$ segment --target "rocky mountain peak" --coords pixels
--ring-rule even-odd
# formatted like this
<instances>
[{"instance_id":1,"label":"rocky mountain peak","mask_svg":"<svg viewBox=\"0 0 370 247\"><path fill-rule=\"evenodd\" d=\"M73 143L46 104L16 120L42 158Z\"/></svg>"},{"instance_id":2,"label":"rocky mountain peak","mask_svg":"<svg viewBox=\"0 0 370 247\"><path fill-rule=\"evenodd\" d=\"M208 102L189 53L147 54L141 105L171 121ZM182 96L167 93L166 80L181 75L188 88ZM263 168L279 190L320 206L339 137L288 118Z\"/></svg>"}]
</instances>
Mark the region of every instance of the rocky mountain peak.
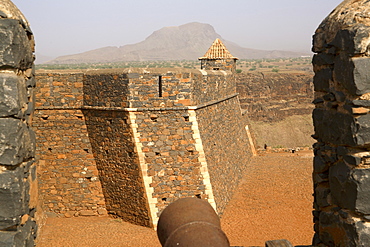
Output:
<instances>
[{"instance_id":1,"label":"rocky mountain peak","mask_svg":"<svg viewBox=\"0 0 370 247\"><path fill-rule=\"evenodd\" d=\"M123 61L137 61L160 60L195 60L206 52L217 37L223 42L233 55L241 59L246 58L265 58L288 57L297 57L303 55L302 53L279 51L268 51L244 48L223 39L210 24L195 22L184 24L185 25L165 27L155 31L143 41L138 43L119 47L106 47L78 54L59 57L47 63L57 64L80 63L114 62Z\"/></svg>"}]
</instances>

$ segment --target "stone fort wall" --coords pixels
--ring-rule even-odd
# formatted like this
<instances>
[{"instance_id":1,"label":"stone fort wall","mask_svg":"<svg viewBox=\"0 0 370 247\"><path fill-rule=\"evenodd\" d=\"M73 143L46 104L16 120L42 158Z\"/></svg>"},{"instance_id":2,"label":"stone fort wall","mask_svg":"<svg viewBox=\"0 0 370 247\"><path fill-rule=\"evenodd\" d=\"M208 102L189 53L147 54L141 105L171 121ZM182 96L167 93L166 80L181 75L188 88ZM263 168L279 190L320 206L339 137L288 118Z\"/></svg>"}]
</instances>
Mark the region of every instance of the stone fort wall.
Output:
<instances>
[{"instance_id":1,"label":"stone fort wall","mask_svg":"<svg viewBox=\"0 0 370 247\"><path fill-rule=\"evenodd\" d=\"M280 121L290 116L295 115L311 114L314 107L312 105L312 100L314 96L313 79L313 73L256 73L243 73L237 74L237 91L239 95L241 107L249 113L248 117L252 121L268 122L273 123Z\"/></svg>"},{"instance_id":2,"label":"stone fort wall","mask_svg":"<svg viewBox=\"0 0 370 247\"><path fill-rule=\"evenodd\" d=\"M165 206L179 197L194 196L206 198L221 214L230 198L246 163L251 154L241 114L232 73L223 71L173 70L157 69L149 71L137 70L106 70L86 72L38 73L37 104L34 125L38 137L37 148L40 166L40 192L45 210L64 216L104 214L108 212L121 217L130 222L141 225L151 226L156 224L156 219Z\"/></svg>"},{"instance_id":3,"label":"stone fort wall","mask_svg":"<svg viewBox=\"0 0 370 247\"><path fill-rule=\"evenodd\" d=\"M247 143L246 131L245 128L246 124L240 113L239 101L236 96L227 100L200 109L196 112L199 128L202 138L205 154L207 158L208 167L211 178L218 178L212 180L213 191L217 206L218 212L222 213L236 188L237 183L230 183L226 182L234 179L238 181L243 177L244 165L248 160L245 153L249 153L251 149Z\"/></svg>"},{"instance_id":4,"label":"stone fort wall","mask_svg":"<svg viewBox=\"0 0 370 247\"><path fill-rule=\"evenodd\" d=\"M98 209L105 209L105 203L97 168L92 149L85 122L85 117L82 111L83 95L83 73L48 73L41 75L37 75L36 108L33 123L36 132L37 140L36 151L39 168L38 172L40 199L46 212L53 212L67 217L80 214L93 214L98 212Z\"/></svg>"}]
</instances>

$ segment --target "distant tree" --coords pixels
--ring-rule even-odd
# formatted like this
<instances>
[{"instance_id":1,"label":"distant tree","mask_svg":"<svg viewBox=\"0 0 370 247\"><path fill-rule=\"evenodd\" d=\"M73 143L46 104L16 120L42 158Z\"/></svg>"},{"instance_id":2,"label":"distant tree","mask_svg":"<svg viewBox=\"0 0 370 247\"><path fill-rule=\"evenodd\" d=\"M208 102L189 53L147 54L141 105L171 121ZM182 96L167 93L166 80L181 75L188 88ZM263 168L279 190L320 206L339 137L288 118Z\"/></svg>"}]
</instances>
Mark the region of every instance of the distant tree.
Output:
<instances>
[{"instance_id":1,"label":"distant tree","mask_svg":"<svg viewBox=\"0 0 370 247\"><path fill-rule=\"evenodd\" d=\"M272 72L277 72L275 73L279 72L279 69L274 68L273 70L272 68Z\"/></svg>"},{"instance_id":2,"label":"distant tree","mask_svg":"<svg viewBox=\"0 0 370 247\"><path fill-rule=\"evenodd\" d=\"M236 73L241 73L243 71L240 69L236 69Z\"/></svg>"}]
</instances>

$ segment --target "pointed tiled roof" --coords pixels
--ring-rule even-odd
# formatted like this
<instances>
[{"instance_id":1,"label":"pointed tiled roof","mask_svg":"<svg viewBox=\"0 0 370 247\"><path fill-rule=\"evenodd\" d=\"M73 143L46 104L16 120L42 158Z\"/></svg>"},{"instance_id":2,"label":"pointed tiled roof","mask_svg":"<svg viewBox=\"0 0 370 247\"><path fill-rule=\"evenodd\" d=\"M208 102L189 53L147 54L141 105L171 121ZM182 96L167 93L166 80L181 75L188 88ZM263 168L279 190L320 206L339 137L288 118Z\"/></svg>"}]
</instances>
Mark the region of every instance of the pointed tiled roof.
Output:
<instances>
[{"instance_id":1,"label":"pointed tiled roof","mask_svg":"<svg viewBox=\"0 0 370 247\"><path fill-rule=\"evenodd\" d=\"M199 58L200 59L226 59L224 58L233 59L239 59L235 57L231 55L231 54L219 38L217 38L213 43L204 56Z\"/></svg>"}]
</instances>

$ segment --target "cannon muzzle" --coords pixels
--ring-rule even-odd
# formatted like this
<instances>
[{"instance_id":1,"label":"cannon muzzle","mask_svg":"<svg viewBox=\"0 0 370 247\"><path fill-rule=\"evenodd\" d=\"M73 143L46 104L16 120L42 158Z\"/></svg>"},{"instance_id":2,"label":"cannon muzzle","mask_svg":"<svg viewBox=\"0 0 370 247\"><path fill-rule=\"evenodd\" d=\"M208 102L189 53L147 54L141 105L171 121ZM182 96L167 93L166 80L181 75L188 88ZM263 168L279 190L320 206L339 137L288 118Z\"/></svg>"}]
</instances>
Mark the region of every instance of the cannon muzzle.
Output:
<instances>
[{"instance_id":1,"label":"cannon muzzle","mask_svg":"<svg viewBox=\"0 0 370 247\"><path fill-rule=\"evenodd\" d=\"M228 238L221 229L219 218L213 208L206 200L197 198L189 198L191 197L179 199L172 203L164 209L160 216L157 229L157 234L160 242L163 247L181 246L184 247L228 247L230 246Z\"/></svg>"}]
</instances>

